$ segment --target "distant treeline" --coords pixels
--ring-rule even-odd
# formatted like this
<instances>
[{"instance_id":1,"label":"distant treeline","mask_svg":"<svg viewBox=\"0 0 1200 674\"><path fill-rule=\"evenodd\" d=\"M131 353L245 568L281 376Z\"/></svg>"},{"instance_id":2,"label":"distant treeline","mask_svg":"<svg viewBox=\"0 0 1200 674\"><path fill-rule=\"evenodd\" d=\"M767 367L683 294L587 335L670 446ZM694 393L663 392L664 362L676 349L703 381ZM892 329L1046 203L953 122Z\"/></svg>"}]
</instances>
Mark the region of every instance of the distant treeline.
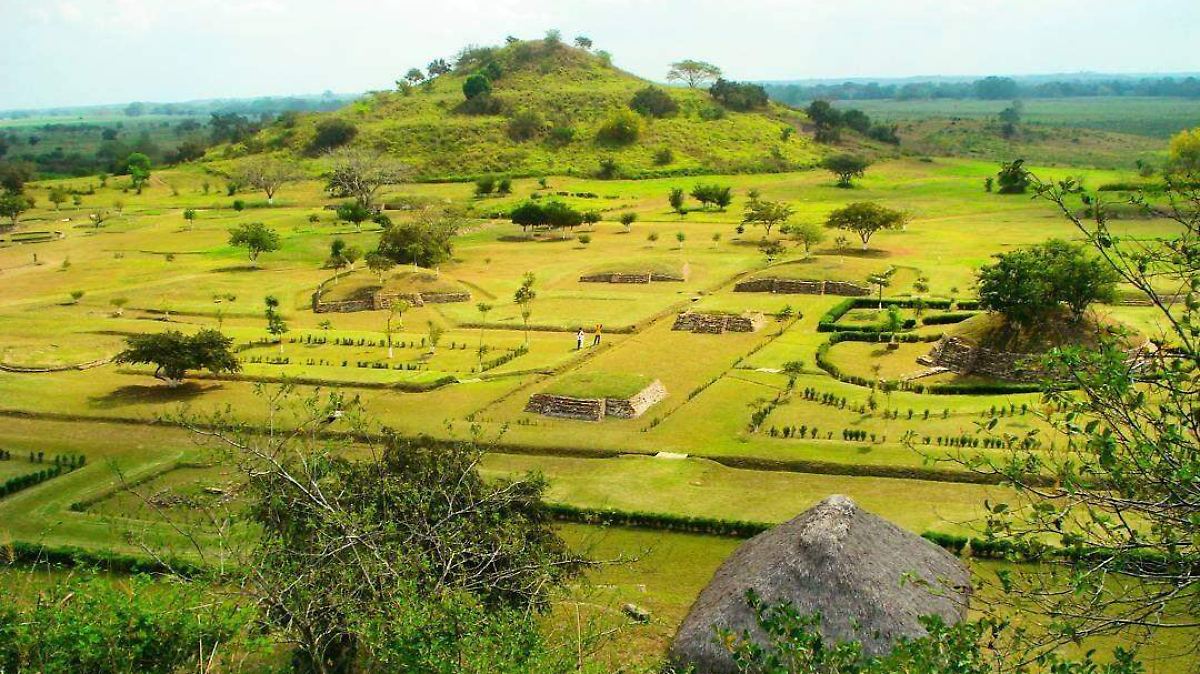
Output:
<instances>
[{"instance_id":1,"label":"distant treeline","mask_svg":"<svg viewBox=\"0 0 1200 674\"><path fill-rule=\"evenodd\" d=\"M360 95L341 95L327 92L319 96L264 97L241 99L218 99L169 103L135 102L111 106L84 106L29 110L14 110L0 111L0 118L15 119L66 116L90 117L100 115L107 116L122 114L128 117L139 117L144 115L203 116L214 114L233 114L257 116L269 116L291 111L329 111L338 109Z\"/></svg>"},{"instance_id":2,"label":"distant treeline","mask_svg":"<svg viewBox=\"0 0 1200 674\"><path fill-rule=\"evenodd\" d=\"M1200 77L1090 80L1059 80L1035 82L1020 82L1012 78L993 76L969 82L915 82L892 84L848 82L837 84L763 84L771 99L788 105L801 106L813 100L892 100L958 99L1009 100L1021 98L1051 98L1107 96L1168 97L1200 98Z\"/></svg>"}]
</instances>

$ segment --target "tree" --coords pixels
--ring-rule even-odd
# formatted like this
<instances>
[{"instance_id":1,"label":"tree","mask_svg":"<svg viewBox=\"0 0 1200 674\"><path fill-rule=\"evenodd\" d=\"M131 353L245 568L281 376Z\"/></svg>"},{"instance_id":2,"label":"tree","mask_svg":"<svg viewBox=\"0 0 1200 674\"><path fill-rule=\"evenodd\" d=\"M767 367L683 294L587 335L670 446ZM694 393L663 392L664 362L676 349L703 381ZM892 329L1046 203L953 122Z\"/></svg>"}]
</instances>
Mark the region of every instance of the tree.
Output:
<instances>
[{"instance_id":1,"label":"tree","mask_svg":"<svg viewBox=\"0 0 1200 674\"><path fill-rule=\"evenodd\" d=\"M316 155L334 150L350 143L358 135L358 128L350 121L335 117L323 119L316 124L314 136L307 146L309 154Z\"/></svg>"},{"instance_id":2,"label":"tree","mask_svg":"<svg viewBox=\"0 0 1200 674\"><path fill-rule=\"evenodd\" d=\"M229 230L230 235L228 241L229 245L246 248L249 259L254 267L258 267L258 258L261 254L277 251L282 244L278 233L260 222L243 223Z\"/></svg>"},{"instance_id":3,"label":"tree","mask_svg":"<svg viewBox=\"0 0 1200 674\"><path fill-rule=\"evenodd\" d=\"M1185 174L1200 174L1200 126L1189 130L1183 130L1171 138L1168 148L1169 163L1171 168Z\"/></svg>"},{"instance_id":4,"label":"tree","mask_svg":"<svg viewBox=\"0 0 1200 674\"><path fill-rule=\"evenodd\" d=\"M102 227L104 222L110 218L110 213L105 209L96 209L89 214L89 219L97 230Z\"/></svg>"},{"instance_id":5,"label":"tree","mask_svg":"<svg viewBox=\"0 0 1200 674\"><path fill-rule=\"evenodd\" d=\"M387 356L389 360L394 357L393 338L393 320L398 318L402 327L403 313L409 309L411 305L408 301L400 298L395 298L389 303L385 329L386 340L388 352Z\"/></svg>"},{"instance_id":6,"label":"tree","mask_svg":"<svg viewBox=\"0 0 1200 674\"><path fill-rule=\"evenodd\" d=\"M197 211L192 208L183 209L182 216L186 223L186 229L190 230L193 228L193 224L197 216Z\"/></svg>"},{"instance_id":7,"label":"tree","mask_svg":"<svg viewBox=\"0 0 1200 674\"><path fill-rule=\"evenodd\" d=\"M34 176L34 170L33 165L27 162L17 162L8 161L0 163L0 188L9 195L19 195L23 193L26 182L33 180Z\"/></svg>"},{"instance_id":8,"label":"tree","mask_svg":"<svg viewBox=\"0 0 1200 674\"><path fill-rule=\"evenodd\" d=\"M474 192L476 197L481 197L489 195L494 192L496 180L493 176L482 176L475 181L475 185Z\"/></svg>"},{"instance_id":9,"label":"tree","mask_svg":"<svg viewBox=\"0 0 1200 674\"><path fill-rule=\"evenodd\" d=\"M50 189L48 199L54 206L56 211L59 210L61 204L67 201L69 198L67 191L63 188L59 186L55 186Z\"/></svg>"},{"instance_id":10,"label":"tree","mask_svg":"<svg viewBox=\"0 0 1200 674\"><path fill-rule=\"evenodd\" d=\"M1058 239L1053 239L1037 246L1037 250L1043 260L1043 272L1049 276L1055 299L1067 307L1075 321L1080 321L1091 304L1099 302L1113 302L1116 298L1116 284L1119 275L1099 257L1088 253L1083 246Z\"/></svg>"},{"instance_id":11,"label":"tree","mask_svg":"<svg viewBox=\"0 0 1200 674\"><path fill-rule=\"evenodd\" d=\"M1018 159L1011 162L1003 163L1001 168L997 175L998 193L1003 194L1022 194L1026 192L1030 184L1029 172L1023 167L1024 159Z\"/></svg>"},{"instance_id":12,"label":"tree","mask_svg":"<svg viewBox=\"0 0 1200 674\"><path fill-rule=\"evenodd\" d=\"M793 208L784 201L771 201L758 198L751 198L746 203L742 221L742 225L755 225L764 227L766 237L770 237L772 228L786 222L794 213Z\"/></svg>"},{"instance_id":13,"label":"tree","mask_svg":"<svg viewBox=\"0 0 1200 674\"><path fill-rule=\"evenodd\" d=\"M236 172L236 181L242 184L263 191L267 197L269 204L273 204L275 195L279 188L286 184L300 179L302 175L296 166L289 162L283 160L267 157L260 157L245 161L238 168Z\"/></svg>"},{"instance_id":14,"label":"tree","mask_svg":"<svg viewBox=\"0 0 1200 674\"><path fill-rule=\"evenodd\" d=\"M146 154L139 152L133 152L126 158L125 162L133 186L139 195L144 186L148 181L151 175L151 160Z\"/></svg>"},{"instance_id":15,"label":"tree","mask_svg":"<svg viewBox=\"0 0 1200 674\"><path fill-rule=\"evenodd\" d=\"M694 198L701 203L706 210L710 203L716 205L720 210L724 210L732 201L732 192L730 187L713 184L705 184L701 183L694 186L690 194Z\"/></svg>"},{"instance_id":16,"label":"tree","mask_svg":"<svg viewBox=\"0 0 1200 674\"><path fill-rule=\"evenodd\" d=\"M840 129L843 124L842 113L825 100L818 99L811 102L805 112L816 128L815 139L820 142L836 142L840 136Z\"/></svg>"},{"instance_id":17,"label":"tree","mask_svg":"<svg viewBox=\"0 0 1200 674\"><path fill-rule=\"evenodd\" d=\"M678 231L675 236L680 250L683 250L686 239L686 233L682 231Z\"/></svg>"},{"instance_id":18,"label":"tree","mask_svg":"<svg viewBox=\"0 0 1200 674\"><path fill-rule=\"evenodd\" d=\"M1195 292L1200 266L1194 243L1200 235L1200 197L1195 174L1166 178L1161 192L1134 195L1131 206L1172 220L1171 234L1153 239L1110 226L1108 208L1072 178L1053 182L1030 177L1037 197L1057 207L1099 259L1148 302L1162 330L1154 347L1132 354L1121 335L1101 336L1095 348L1060 348L1041 363L1048 379L1063 384L1044 393L1044 421L1051 428L1052 452L1039 448L1037 432L998 438L1012 448L1002 460L956 459L1017 489L1017 497L990 504L987 537L1024 550L1039 563L1031 570L1015 568L1002 577L1004 594L1038 617L1039 632L1029 635L1026 651L1034 655L1097 635L1111 634L1132 643L1194 628L1200 600L1200 521L1197 517L1198 483L1191 476L1200 471L1200 369ZM1172 297L1181 288L1192 289L1183 303ZM1079 210L1080 201L1092 208Z\"/></svg>"},{"instance_id":19,"label":"tree","mask_svg":"<svg viewBox=\"0 0 1200 674\"><path fill-rule=\"evenodd\" d=\"M361 227L362 223L371 219L371 211L356 201L347 201L338 205L335 211L338 220L348 222L354 225L356 232L361 231Z\"/></svg>"},{"instance_id":20,"label":"tree","mask_svg":"<svg viewBox=\"0 0 1200 674\"><path fill-rule=\"evenodd\" d=\"M862 177L871 163L867 158L858 155L848 154L837 154L825 158L822 162L822 167L837 176L837 187L848 188L852 187L852 180L856 177Z\"/></svg>"},{"instance_id":21,"label":"tree","mask_svg":"<svg viewBox=\"0 0 1200 674\"><path fill-rule=\"evenodd\" d=\"M677 187L671 189L669 193L669 203L673 211L677 212L681 216L685 215L686 213L684 206L685 195L683 189Z\"/></svg>"},{"instance_id":22,"label":"tree","mask_svg":"<svg viewBox=\"0 0 1200 674\"><path fill-rule=\"evenodd\" d=\"M379 152L363 148L345 148L328 153L331 169L326 175L328 193L336 197L351 197L365 209L372 212L376 212L375 196L383 186L397 184L406 178L408 171L402 163Z\"/></svg>"},{"instance_id":23,"label":"tree","mask_svg":"<svg viewBox=\"0 0 1200 674\"><path fill-rule=\"evenodd\" d=\"M1112 301L1115 296L1116 275L1096 257L1088 255L1082 247L1056 238L1030 248L1019 249L996 255L996 262L982 267L977 274L980 303L983 308L1000 313L1015 324L1031 328L1060 306L1066 306L1075 321L1080 320L1090 305L1098 301Z\"/></svg>"},{"instance_id":24,"label":"tree","mask_svg":"<svg viewBox=\"0 0 1200 674\"><path fill-rule=\"evenodd\" d=\"M533 288L536 278L533 272L529 271L523 275L521 285L514 294L514 302L520 307L525 333L525 344L529 345L529 319L532 313L532 303L537 298L537 293Z\"/></svg>"},{"instance_id":25,"label":"tree","mask_svg":"<svg viewBox=\"0 0 1200 674\"><path fill-rule=\"evenodd\" d=\"M679 109L678 103L666 90L650 85L637 91L630 101L629 108L647 117L663 118L671 116L677 113Z\"/></svg>"},{"instance_id":26,"label":"tree","mask_svg":"<svg viewBox=\"0 0 1200 674\"><path fill-rule=\"evenodd\" d=\"M395 224L385 229L379 241L378 252L399 263L409 263L429 268L436 268L443 262L450 259L453 253L453 238L463 225L464 219L456 212L430 207L419 211L412 220Z\"/></svg>"},{"instance_id":27,"label":"tree","mask_svg":"<svg viewBox=\"0 0 1200 674\"><path fill-rule=\"evenodd\" d=\"M719 78L709 89L710 96L724 107L738 111L748 111L767 107L769 98L764 88L758 84L746 82L732 82Z\"/></svg>"},{"instance_id":28,"label":"tree","mask_svg":"<svg viewBox=\"0 0 1200 674\"><path fill-rule=\"evenodd\" d=\"M283 335L287 333L289 329L279 310L280 304L278 299L274 295L269 295L264 298L265 309L264 313L267 323L266 331L275 338L279 345L279 350L282 355L283 352Z\"/></svg>"},{"instance_id":29,"label":"tree","mask_svg":"<svg viewBox=\"0 0 1200 674\"><path fill-rule=\"evenodd\" d=\"M334 238L330 245L330 252L325 265L331 267L335 270L335 282L339 274L341 268L347 264L344 254L347 247L346 242L340 238Z\"/></svg>"},{"instance_id":30,"label":"tree","mask_svg":"<svg viewBox=\"0 0 1200 674\"><path fill-rule=\"evenodd\" d=\"M405 75L404 79L412 84L417 84L424 80L425 76L419 68L414 67L409 69Z\"/></svg>"},{"instance_id":31,"label":"tree","mask_svg":"<svg viewBox=\"0 0 1200 674\"><path fill-rule=\"evenodd\" d=\"M868 284L875 286L878 292L879 310L883 309L882 295L885 288L891 286L891 278L895 272L895 267L890 267L884 272L869 275L867 279Z\"/></svg>"},{"instance_id":32,"label":"tree","mask_svg":"<svg viewBox=\"0 0 1200 674\"><path fill-rule=\"evenodd\" d=\"M429 354L434 354L439 343L445 331L445 328L431 320L427 320L427 340L429 347Z\"/></svg>"},{"instance_id":33,"label":"tree","mask_svg":"<svg viewBox=\"0 0 1200 674\"><path fill-rule=\"evenodd\" d=\"M479 366L479 371L482 372L483 368L483 357L486 351L483 341L484 337L484 332L488 315L494 307L491 303L479 302L476 307L481 316L479 340L477 351Z\"/></svg>"},{"instance_id":34,"label":"tree","mask_svg":"<svg viewBox=\"0 0 1200 674\"><path fill-rule=\"evenodd\" d=\"M444 59L438 58L430 62L426 69L431 79L438 76L450 73L452 69Z\"/></svg>"},{"instance_id":35,"label":"tree","mask_svg":"<svg viewBox=\"0 0 1200 674\"><path fill-rule=\"evenodd\" d=\"M464 95L468 101L483 96L491 95L492 87L491 81L486 74L479 72L471 75L467 77L462 86L462 90Z\"/></svg>"},{"instance_id":36,"label":"tree","mask_svg":"<svg viewBox=\"0 0 1200 674\"><path fill-rule=\"evenodd\" d=\"M117 364L152 364L156 366L154 377L163 381L172 388L181 384L188 370L205 369L214 374L239 372L242 366L232 351L233 340L212 329L203 329L190 337L178 331L133 335L127 338L127 347L113 359Z\"/></svg>"},{"instance_id":37,"label":"tree","mask_svg":"<svg viewBox=\"0 0 1200 674\"><path fill-rule=\"evenodd\" d=\"M763 238L758 245L759 250L764 256L768 264L772 263L786 252L784 246L779 241Z\"/></svg>"},{"instance_id":38,"label":"tree","mask_svg":"<svg viewBox=\"0 0 1200 674\"><path fill-rule=\"evenodd\" d=\"M623 226L626 232L630 231L633 224L638 218L637 213L630 211L622 213L619 217L619 221Z\"/></svg>"},{"instance_id":39,"label":"tree","mask_svg":"<svg viewBox=\"0 0 1200 674\"><path fill-rule=\"evenodd\" d=\"M695 88L708 82L717 80L723 73L717 66L702 61L687 59L671 64L667 77L668 81L686 83L689 88Z\"/></svg>"},{"instance_id":40,"label":"tree","mask_svg":"<svg viewBox=\"0 0 1200 674\"><path fill-rule=\"evenodd\" d=\"M535 138L542 134L548 126L543 114L534 109L525 108L520 110L509 119L507 127L507 133L510 139L519 142L527 141Z\"/></svg>"},{"instance_id":41,"label":"tree","mask_svg":"<svg viewBox=\"0 0 1200 674\"><path fill-rule=\"evenodd\" d=\"M862 250L867 251L870 238L877 232L900 228L906 222L906 216L901 212L887 208L873 202L856 202L832 212L828 217L826 223L827 228L846 230L858 235L862 243Z\"/></svg>"},{"instance_id":42,"label":"tree","mask_svg":"<svg viewBox=\"0 0 1200 674\"><path fill-rule=\"evenodd\" d=\"M20 216L33 206L32 199L22 194L5 193L0 195L0 217L4 217L9 219L11 228L15 228L19 222Z\"/></svg>"},{"instance_id":43,"label":"tree","mask_svg":"<svg viewBox=\"0 0 1200 674\"><path fill-rule=\"evenodd\" d=\"M574 38L574 43L578 48L586 50L590 50L593 46L593 42L590 38L581 35Z\"/></svg>"},{"instance_id":44,"label":"tree","mask_svg":"<svg viewBox=\"0 0 1200 674\"><path fill-rule=\"evenodd\" d=\"M811 255L812 248L824 241L826 237L824 229L818 224L814 222L806 221L793 224L789 227L788 234L793 240L802 245L806 256Z\"/></svg>"},{"instance_id":45,"label":"tree","mask_svg":"<svg viewBox=\"0 0 1200 674\"><path fill-rule=\"evenodd\" d=\"M123 297L117 297L110 300L110 305L114 307L113 314L114 317L120 317L123 315L124 307L128 304L128 299Z\"/></svg>"},{"instance_id":46,"label":"tree","mask_svg":"<svg viewBox=\"0 0 1200 674\"><path fill-rule=\"evenodd\" d=\"M365 259L367 267L370 271L378 276L380 286L382 287L385 283L385 275L396 266L396 262L390 257L376 250L367 253Z\"/></svg>"},{"instance_id":47,"label":"tree","mask_svg":"<svg viewBox=\"0 0 1200 674\"><path fill-rule=\"evenodd\" d=\"M1017 98L1019 94L1019 89L1017 84L1012 78L994 76L990 76L980 80L976 80L973 84L976 97L985 100L1011 100Z\"/></svg>"}]
</instances>

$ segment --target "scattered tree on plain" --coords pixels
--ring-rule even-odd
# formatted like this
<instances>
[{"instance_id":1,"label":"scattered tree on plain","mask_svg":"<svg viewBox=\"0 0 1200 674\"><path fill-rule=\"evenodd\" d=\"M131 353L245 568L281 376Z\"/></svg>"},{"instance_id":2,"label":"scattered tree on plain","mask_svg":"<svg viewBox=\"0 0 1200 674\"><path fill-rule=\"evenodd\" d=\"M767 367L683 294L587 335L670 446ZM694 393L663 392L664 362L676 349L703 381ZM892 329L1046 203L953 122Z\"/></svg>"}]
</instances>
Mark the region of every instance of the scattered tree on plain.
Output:
<instances>
[{"instance_id":1,"label":"scattered tree on plain","mask_svg":"<svg viewBox=\"0 0 1200 674\"><path fill-rule=\"evenodd\" d=\"M254 267L258 267L258 257L264 253L275 252L281 248L281 240L277 232L260 222L253 222L239 225L235 228L230 229L228 243L233 246L246 248L248 257Z\"/></svg>"},{"instance_id":2,"label":"scattered tree on plain","mask_svg":"<svg viewBox=\"0 0 1200 674\"><path fill-rule=\"evenodd\" d=\"M383 186L398 184L407 177L407 169L402 163L379 152L364 148L346 148L329 153L331 168L327 176L327 190L333 197L351 197L365 209L371 212L378 210L375 199L378 192Z\"/></svg>"},{"instance_id":3,"label":"scattered tree on plain","mask_svg":"<svg viewBox=\"0 0 1200 674\"><path fill-rule=\"evenodd\" d=\"M120 364L152 364L156 366L154 376L173 388L182 383L189 370L205 369L214 374L241 371L241 364L234 355L232 349L233 340L212 329L203 329L190 336L178 331L168 331L160 333L133 335L127 338L127 347L114 358L114 362Z\"/></svg>"},{"instance_id":4,"label":"scattered tree on plain","mask_svg":"<svg viewBox=\"0 0 1200 674\"><path fill-rule=\"evenodd\" d=\"M273 205L276 192L284 185L300 179L303 175L294 164L284 160L268 157L260 157L243 162L236 171L237 181L241 184L263 191L267 198L269 204Z\"/></svg>"},{"instance_id":5,"label":"scattered tree on plain","mask_svg":"<svg viewBox=\"0 0 1200 674\"><path fill-rule=\"evenodd\" d=\"M832 212L827 219L825 227L853 232L861 239L863 252L867 250L869 241L876 232L901 228L907 219L903 213L872 202L856 202Z\"/></svg>"},{"instance_id":6,"label":"scattered tree on plain","mask_svg":"<svg viewBox=\"0 0 1200 674\"><path fill-rule=\"evenodd\" d=\"M749 199L746 203L742 221L742 225L754 225L763 227L766 237L770 237L772 228L787 222L794 212L790 205L782 201L772 201L756 197Z\"/></svg>"},{"instance_id":7,"label":"scattered tree on plain","mask_svg":"<svg viewBox=\"0 0 1200 674\"><path fill-rule=\"evenodd\" d=\"M853 178L861 178L871 163L867 158L857 155L843 153L830 156L822 161L822 167L837 176L837 186L843 188L849 188L853 186Z\"/></svg>"},{"instance_id":8,"label":"scattered tree on plain","mask_svg":"<svg viewBox=\"0 0 1200 674\"><path fill-rule=\"evenodd\" d=\"M378 252L399 263L409 263L428 268L438 268L440 264L450 259L453 253L453 238L464 224L463 217L456 212L430 207L418 212L414 218L385 228L378 245Z\"/></svg>"}]
</instances>

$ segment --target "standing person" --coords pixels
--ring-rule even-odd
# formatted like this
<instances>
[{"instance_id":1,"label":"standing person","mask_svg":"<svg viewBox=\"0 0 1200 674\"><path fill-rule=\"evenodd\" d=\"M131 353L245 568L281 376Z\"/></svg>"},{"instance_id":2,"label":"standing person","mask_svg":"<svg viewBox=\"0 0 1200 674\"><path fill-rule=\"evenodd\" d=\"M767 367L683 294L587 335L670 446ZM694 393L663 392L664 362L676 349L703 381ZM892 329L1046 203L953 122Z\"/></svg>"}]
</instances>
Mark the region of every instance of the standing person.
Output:
<instances>
[{"instance_id":1,"label":"standing person","mask_svg":"<svg viewBox=\"0 0 1200 674\"><path fill-rule=\"evenodd\" d=\"M595 347L599 346L601 342L602 324L598 323L595 328L593 342L592 346Z\"/></svg>"},{"instance_id":2,"label":"standing person","mask_svg":"<svg viewBox=\"0 0 1200 674\"><path fill-rule=\"evenodd\" d=\"M577 345L575 350L580 350L583 348L583 344L585 336L584 330L581 326L577 332L576 337Z\"/></svg>"}]
</instances>

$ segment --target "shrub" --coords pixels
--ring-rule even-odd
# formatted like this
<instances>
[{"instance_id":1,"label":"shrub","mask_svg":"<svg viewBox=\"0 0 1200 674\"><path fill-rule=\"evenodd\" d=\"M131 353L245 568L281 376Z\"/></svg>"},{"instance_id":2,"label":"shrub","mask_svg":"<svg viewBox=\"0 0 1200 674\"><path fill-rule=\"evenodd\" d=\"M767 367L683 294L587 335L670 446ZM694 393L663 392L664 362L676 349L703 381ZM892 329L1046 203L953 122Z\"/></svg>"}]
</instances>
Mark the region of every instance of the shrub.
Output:
<instances>
[{"instance_id":1,"label":"shrub","mask_svg":"<svg viewBox=\"0 0 1200 674\"><path fill-rule=\"evenodd\" d=\"M651 85L640 90L635 93L629 104L629 108L647 117L661 118L671 116L677 113L679 108L678 104L670 94L661 88Z\"/></svg>"},{"instance_id":2,"label":"shrub","mask_svg":"<svg viewBox=\"0 0 1200 674\"><path fill-rule=\"evenodd\" d=\"M596 176L602 179L613 179L619 177L619 166L614 158L608 157L600 159L600 166Z\"/></svg>"},{"instance_id":3,"label":"shrub","mask_svg":"<svg viewBox=\"0 0 1200 674\"><path fill-rule=\"evenodd\" d=\"M655 151L653 158L654 164L660 166L668 165L674 162L674 156L673 152L670 148L664 147Z\"/></svg>"},{"instance_id":4,"label":"shrub","mask_svg":"<svg viewBox=\"0 0 1200 674\"><path fill-rule=\"evenodd\" d=\"M357 127L350 122L339 118L330 118L319 121L316 126L316 132L308 147L309 151L314 154L322 152L342 146L354 139L358 132Z\"/></svg>"},{"instance_id":5,"label":"shrub","mask_svg":"<svg viewBox=\"0 0 1200 674\"><path fill-rule=\"evenodd\" d=\"M768 97L763 87L757 84L733 82L720 78L710 87L709 94L717 101L729 109L741 111L747 111L767 107Z\"/></svg>"},{"instance_id":6,"label":"shrub","mask_svg":"<svg viewBox=\"0 0 1200 674\"><path fill-rule=\"evenodd\" d=\"M490 95L492 88L491 81L487 75L481 72L477 72L469 76L464 82L462 86L462 90L466 99L469 100L482 96Z\"/></svg>"},{"instance_id":7,"label":"shrub","mask_svg":"<svg viewBox=\"0 0 1200 674\"><path fill-rule=\"evenodd\" d=\"M530 140L538 136L544 131L546 124L544 117L535 110L525 109L518 112L510 118L507 127L507 133L510 139L519 142Z\"/></svg>"},{"instance_id":8,"label":"shrub","mask_svg":"<svg viewBox=\"0 0 1200 674\"><path fill-rule=\"evenodd\" d=\"M609 117L598 129L596 137L598 141L616 145L626 145L634 142L638 139L641 129L641 122L637 114L629 110L621 110Z\"/></svg>"}]
</instances>

